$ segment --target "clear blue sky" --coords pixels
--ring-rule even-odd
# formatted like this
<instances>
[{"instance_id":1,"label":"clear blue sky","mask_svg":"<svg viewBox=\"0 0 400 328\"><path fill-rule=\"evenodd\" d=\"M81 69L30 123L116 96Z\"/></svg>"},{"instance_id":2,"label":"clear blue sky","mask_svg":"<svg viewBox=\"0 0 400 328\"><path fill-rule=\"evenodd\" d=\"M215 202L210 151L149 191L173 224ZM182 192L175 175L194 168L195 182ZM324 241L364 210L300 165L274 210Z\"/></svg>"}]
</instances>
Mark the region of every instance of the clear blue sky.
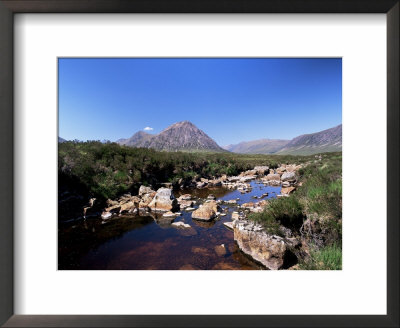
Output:
<instances>
[{"instance_id":1,"label":"clear blue sky","mask_svg":"<svg viewBox=\"0 0 400 328\"><path fill-rule=\"evenodd\" d=\"M282 139L290 139L301 134L316 132L342 123L342 59L275 59L271 58L255 59L228 58L224 59L148 59L132 58L98 59L86 58L82 59L62 58L59 62L59 136L69 140L115 140L129 137L139 130L149 127L148 132L157 133L175 122L189 120L215 140L221 146L238 142L265 138Z\"/></svg>"}]
</instances>

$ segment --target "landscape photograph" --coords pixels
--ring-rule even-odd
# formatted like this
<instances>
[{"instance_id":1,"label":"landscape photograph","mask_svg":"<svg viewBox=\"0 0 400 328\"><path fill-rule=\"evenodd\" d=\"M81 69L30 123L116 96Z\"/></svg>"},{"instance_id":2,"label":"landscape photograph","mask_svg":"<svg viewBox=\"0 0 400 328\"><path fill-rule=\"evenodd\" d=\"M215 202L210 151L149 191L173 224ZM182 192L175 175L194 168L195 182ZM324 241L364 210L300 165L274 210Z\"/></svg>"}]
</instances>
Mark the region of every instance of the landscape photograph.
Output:
<instances>
[{"instance_id":1,"label":"landscape photograph","mask_svg":"<svg viewBox=\"0 0 400 328\"><path fill-rule=\"evenodd\" d=\"M58 58L58 270L342 270L342 58Z\"/></svg>"}]
</instances>

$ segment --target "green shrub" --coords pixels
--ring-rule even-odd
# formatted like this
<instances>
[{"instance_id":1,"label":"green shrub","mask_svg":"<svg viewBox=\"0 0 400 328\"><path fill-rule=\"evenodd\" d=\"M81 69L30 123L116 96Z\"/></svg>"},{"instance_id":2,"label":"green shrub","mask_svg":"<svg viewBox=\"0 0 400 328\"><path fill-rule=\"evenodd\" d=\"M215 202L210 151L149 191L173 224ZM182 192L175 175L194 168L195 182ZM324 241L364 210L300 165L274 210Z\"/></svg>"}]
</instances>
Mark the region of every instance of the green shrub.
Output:
<instances>
[{"instance_id":1,"label":"green shrub","mask_svg":"<svg viewBox=\"0 0 400 328\"><path fill-rule=\"evenodd\" d=\"M252 213L247 217L251 220L258 223L263 225L268 234L274 235L283 236L282 232L280 229L280 225L279 223L267 209L264 209L264 211L260 213Z\"/></svg>"},{"instance_id":2,"label":"green shrub","mask_svg":"<svg viewBox=\"0 0 400 328\"><path fill-rule=\"evenodd\" d=\"M286 197L279 199L274 199L269 201L268 206L265 207L263 212L259 213L254 213L249 215L249 219L257 222L263 225L269 232L272 231L276 232L278 226L281 224L287 227L297 229L302 225L304 216L300 202L294 197Z\"/></svg>"},{"instance_id":3,"label":"green shrub","mask_svg":"<svg viewBox=\"0 0 400 328\"><path fill-rule=\"evenodd\" d=\"M93 197L112 198L119 192L134 191L142 184L153 185L164 182L177 182L181 177L185 180L200 177L210 178L220 176L224 174L231 176L252 168L257 165L267 165L274 169L281 163L304 163L311 160L314 156L270 155L223 153L162 152L151 149L126 147L113 143L103 143L96 141L83 142L72 141L59 144L58 165L60 177L65 185L78 185Z\"/></svg>"}]
</instances>

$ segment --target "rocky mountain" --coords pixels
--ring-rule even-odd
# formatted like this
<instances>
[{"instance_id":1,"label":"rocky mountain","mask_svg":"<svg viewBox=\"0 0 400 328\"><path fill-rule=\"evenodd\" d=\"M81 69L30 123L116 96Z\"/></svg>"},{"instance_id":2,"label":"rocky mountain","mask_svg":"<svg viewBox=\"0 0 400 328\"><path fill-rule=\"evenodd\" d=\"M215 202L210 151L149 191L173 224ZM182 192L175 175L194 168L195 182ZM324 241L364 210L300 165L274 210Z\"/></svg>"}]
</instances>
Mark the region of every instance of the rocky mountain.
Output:
<instances>
[{"instance_id":1,"label":"rocky mountain","mask_svg":"<svg viewBox=\"0 0 400 328\"><path fill-rule=\"evenodd\" d=\"M223 152L227 151L222 148L212 139L208 135L198 128L192 123L188 121L183 121L174 124L168 127L158 134L153 135L140 131L136 133L129 139L119 139L117 143L128 146L135 147L139 147L152 148L157 150L172 151L190 151L213 152Z\"/></svg>"},{"instance_id":2,"label":"rocky mountain","mask_svg":"<svg viewBox=\"0 0 400 328\"><path fill-rule=\"evenodd\" d=\"M141 147L148 148L149 146L150 141L153 139L154 135L152 135L143 131L138 131L131 137L127 139L120 139L115 142L120 143L118 144L134 147Z\"/></svg>"},{"instance_id":3,"label":"rocky mountain","mask_svg":"<svg viewBox=\"0 0 400 328\"><path fill-rule=\"evenodd\" d=\"M258 140L250 141L246 142L242 142L238 144L225 146L223 148L229 151L237 153L252 154L270 154L274 153L278 151L286 145L290 140L268 139L262 139Z\"/></svg>"},{"instance_id":4,"label":"rocky mountain","mask_svg":"<svg viewBox=\"0 0 400 328\"><path fill-rule=\"evenodd\" d=\"M309 134L305 134L297 137L293 139L277 152L277 154L307 155L324 152L342 151L342 124L338 125L338 126L325 130L315 133Z\"/></svg>"},{"instance_id":5,"label":"rocky mountain","mask_svg":"<svg viewBox=\"0 0 400 328\"><path fill-rule=\"evenodd\" d=\"M335 126L337 127L310 134L301 135L291 140L265 139L257 140L246 142L242 142L238 144L225 146L225 149L236 153L259 154L278 154L307 155L324 152L342 151L342 125Z\"/></svg>"}]
</instances>

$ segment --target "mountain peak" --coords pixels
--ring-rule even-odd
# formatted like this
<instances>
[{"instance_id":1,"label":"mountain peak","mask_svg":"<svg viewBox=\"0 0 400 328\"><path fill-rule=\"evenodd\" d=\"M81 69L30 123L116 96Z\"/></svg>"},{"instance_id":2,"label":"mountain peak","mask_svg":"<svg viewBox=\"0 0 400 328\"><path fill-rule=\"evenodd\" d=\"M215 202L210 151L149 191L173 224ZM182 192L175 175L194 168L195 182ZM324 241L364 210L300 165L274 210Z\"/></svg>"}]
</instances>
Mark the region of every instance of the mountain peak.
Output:
<instances>
[{"instance_id":1,"label":"mountain peak","mask_svg":"<svg viewBox=\"0 0 400 328\"><path fill-rule=\"evenodd\" d=\"M193 123L187 120L183 121L177 122L167 127L165 130L172 128L179 128L187 126L188 127L195 127L197 128Z\"/></svg>"},{"instance_id":2,"label":"mountain peak","mask_svg":"<svg viewBox=\"0 0 400 328\"><path fill-rule=\"evenodd\" d=\"M138 131L129 139L120 144L135 147L141 147L152 148L157 150L174 151L191 151L225 152L218 144L199 128L195 126L192 122L185 120L173 124L169 126L157 135L152 135L142 132L140 135Z\"/></svg>"},{"instance_id":3,"label":"mountain peak","mask_svg":"<svg viewBox=\"0 0 400 328\"><path fill-rule=\"evenodd\" d=\"M187 120L183 120L185 121L181 121L174 124L172 125L187 125L185 124L190 125L194 125L193 123Z\"/></svg>"}]
</instances>

